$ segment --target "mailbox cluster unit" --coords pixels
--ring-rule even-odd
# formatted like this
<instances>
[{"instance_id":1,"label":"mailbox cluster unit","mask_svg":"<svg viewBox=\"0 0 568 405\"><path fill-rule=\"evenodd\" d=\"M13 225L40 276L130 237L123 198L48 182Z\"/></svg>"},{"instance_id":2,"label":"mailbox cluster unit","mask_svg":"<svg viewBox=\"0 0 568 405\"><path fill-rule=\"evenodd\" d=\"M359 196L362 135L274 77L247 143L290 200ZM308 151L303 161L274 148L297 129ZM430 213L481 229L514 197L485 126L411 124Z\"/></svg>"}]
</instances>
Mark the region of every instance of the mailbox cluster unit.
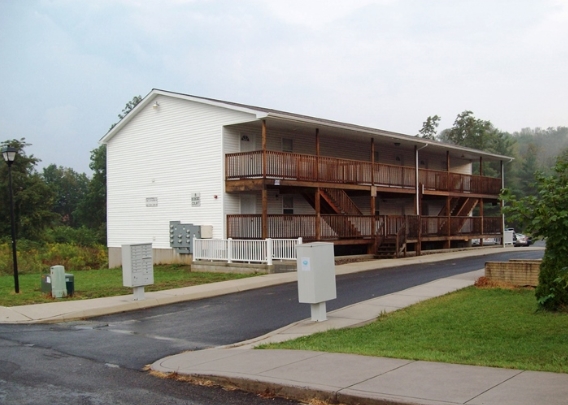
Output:
<instances>
[{"instance_id":1,"label":"mailbox cluster unit","mask_svg":"<svg viewBox=\"0 0 568 405\"><path fill-rule=\"evenodd\" d=\"M154 284L152 245L153 244L149 243L147 244L142 244L122 245L123 286L127 287L138 287Z\"/></svg>"}]
</instances>

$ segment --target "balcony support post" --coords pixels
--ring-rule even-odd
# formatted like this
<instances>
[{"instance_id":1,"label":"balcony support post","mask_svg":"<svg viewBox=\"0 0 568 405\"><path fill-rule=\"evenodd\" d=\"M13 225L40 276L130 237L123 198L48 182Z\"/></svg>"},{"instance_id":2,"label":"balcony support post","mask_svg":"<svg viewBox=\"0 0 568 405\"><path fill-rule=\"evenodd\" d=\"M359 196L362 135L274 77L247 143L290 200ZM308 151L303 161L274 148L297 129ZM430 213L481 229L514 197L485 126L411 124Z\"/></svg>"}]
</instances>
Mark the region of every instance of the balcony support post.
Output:
<instances>
[{"instance_id":1,"label":"balcony support post","mask_svg":"<svg viewBox=\"0 0 568 405\"><path fill-rule=\"evenodd\" d=\"M321 205L320 192L320 188L318 187L315 192L315 208L316 212L315 225L315 238L318 242L321 238Z\"/></svg>"},{"instance_id":2,"label":"balcony support post","mask_svg":"<svg viewBox=\"0 0 568 405\"><path fill-rule=\"evenodd\" d=\"M451 197L447 196L449 197L446 197L446 204L447 222L446 226L447 226L446 234L448 238L445 242L444 250L445 249L449 249L451 246L451 242L449 238L451 235ZM448 154L448 169L449 167L449 152Z\"/></svg>"},{"instance_id":3,"label":"balcony support post","mask_svg":"<svg viewBox=\"0 0 568 405\"><path fill-rule=\"evenodd\" d=\"M315 173L316 181L319 181L319 167L320 147L319 128L316 128L315 134L316 148L316 162Z\"/></svg>"},{"instance_id":4,"label":"balcony support post","mask_svg":"<svg viewBox=\"0 0 568 405\"><path fill-rule=\"evenodd\" d=\"M267 155L266 157L267 148L266 150L267 144L267 131L266 120L262 120L262 141L261 139L262 145L262 176L265 180L267 176Z\"/></svg>"},{"instance_id":5,"label":"balcony support post","mask_svg":"<svg viewBox=\"0 0 568 405\"><path fill-rule=\"evenodd\" d=\"M264 186L262 190L262 240L267 239L268 235L268 195L266 186Z\"/></svg>"},{"instance_id":6,"label":"balcony support post","mask_svg":"<svg viewBox=\"0 0 568 405\"><path fill-rule=\"evenodd\" d=\"M480 198L479 201L480 215L481 219L480 230L481 235L480 242L480 246L483 246L484 225L484 202L483 198Z\"/></svg>"},{"instance_id":7,"label":"balcony support post","mask_svg":"<svg viewBox=\"0 0 568 405\"><path fill-rule=\"evenodd\" d=\"M375 186L371 185L370 189L371 193L370 207L371 221L371 238L374 242L368 248L372 250L367 253L369 254L375 254L377 251L376 223L376 198L377 192Z\"/></svg>"},{"instance_id":8,"label":"balcony support post","mask_svg":"<svg viewBox=\"0 0 568 405\"><path fill-rule=\"evenodd\" d=\"M505 240L504 236L505 226L505 217L503 213L504 201L502 200L500 201L501 209L501 235L502 246L505 247ZM501 177L501 189L505 189L505 181L504 164L503 160L500 161Z\"/></svg>"}]
</instances>

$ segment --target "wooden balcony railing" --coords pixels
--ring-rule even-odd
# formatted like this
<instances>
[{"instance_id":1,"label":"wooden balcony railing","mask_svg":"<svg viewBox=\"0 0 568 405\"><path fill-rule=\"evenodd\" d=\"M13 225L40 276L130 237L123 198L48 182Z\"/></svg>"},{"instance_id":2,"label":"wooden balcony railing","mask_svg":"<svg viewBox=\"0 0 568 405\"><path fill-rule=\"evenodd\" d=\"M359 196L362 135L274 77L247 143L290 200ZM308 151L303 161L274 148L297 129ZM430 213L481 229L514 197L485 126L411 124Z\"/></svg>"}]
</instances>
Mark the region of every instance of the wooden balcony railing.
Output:
<instances>
[{"instance_id":1,"label":"wooden balcony railing","mask_svg":"<svg viewBox=\"0 0 568 405\"><path fill-rule=\"evenodd\" d=\"M488 236L493 235L498 236L502 235L502 217L449 217L436 217L411 215L407 216L397 216L379 215L374 218L375 228L374 237L395 237L403 227L408 238L416 239L420 236L425 237L438 236L442 237L478 235ZM372 238L373 216L335 215L321 215L319 234L321 240L354 239ZM296 238L301 237L305 240L316 240L316 215L268 215L268 238ZM257 214L227 215L227 237L238 239L262 239L262 214Z\"/></svg>"},{"instance_id":2,"label":"wooden balcony railing","mask_svg":"<svg viewBox=\"0 0 568 405\"><path fill-rule=\"evenodd\" d=\"M263 178L284 179L303 181L382 186L387 187L412 188L416 187L416 169L412 167L383 164L352 160L301 154L272 151L266 151L264 160L262 151L247 152L226 154L226 180ZM425 169L419 169L419 176L418 180L427 190L498 195L501 189L501 179L474 175L470 175Z\"/></svg>"}]
</instances>

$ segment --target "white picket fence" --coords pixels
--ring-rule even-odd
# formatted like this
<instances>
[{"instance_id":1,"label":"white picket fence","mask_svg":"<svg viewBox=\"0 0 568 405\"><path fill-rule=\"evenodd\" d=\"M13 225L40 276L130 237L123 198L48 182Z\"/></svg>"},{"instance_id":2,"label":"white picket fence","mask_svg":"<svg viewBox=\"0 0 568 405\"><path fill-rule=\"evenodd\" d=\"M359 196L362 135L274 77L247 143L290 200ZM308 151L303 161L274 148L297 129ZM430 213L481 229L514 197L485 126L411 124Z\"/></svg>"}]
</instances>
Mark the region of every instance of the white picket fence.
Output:
<instances>
[{"instance_id":1,"label":"white picket fence","mask_svg":"<svg viewBox=\"0 0 568 405\"><path fill-rule=\"evenodd\" d=\"M193 239L193 260L225 261L229 263L234 262L256 262L265 263L272 265L273 260L296 260L296 245L302 244L302 238L294 239L277 239L255 240L213 239Z\"/></svg>"}]
</instances>

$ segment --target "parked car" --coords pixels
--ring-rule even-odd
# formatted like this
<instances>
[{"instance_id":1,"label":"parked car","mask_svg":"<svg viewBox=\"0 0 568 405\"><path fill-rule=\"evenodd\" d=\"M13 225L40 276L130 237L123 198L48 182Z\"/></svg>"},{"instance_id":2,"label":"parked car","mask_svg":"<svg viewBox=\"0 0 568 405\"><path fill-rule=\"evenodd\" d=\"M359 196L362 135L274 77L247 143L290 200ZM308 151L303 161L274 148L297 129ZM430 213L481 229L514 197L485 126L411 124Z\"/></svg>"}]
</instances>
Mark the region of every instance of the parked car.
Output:
<instances>
[{"instance_id":1,"label":"parked car","mask_svg":"<svg viewBox=\"0 0 568 405\"><path fill-rule=\"evenodd\" d=\"M513 244L515 247L524 246L530 246L531 243L532 245L532 238L530 238L523 234L519 233L514 233L513 236Z\"/></svg>"}]
</instances>

